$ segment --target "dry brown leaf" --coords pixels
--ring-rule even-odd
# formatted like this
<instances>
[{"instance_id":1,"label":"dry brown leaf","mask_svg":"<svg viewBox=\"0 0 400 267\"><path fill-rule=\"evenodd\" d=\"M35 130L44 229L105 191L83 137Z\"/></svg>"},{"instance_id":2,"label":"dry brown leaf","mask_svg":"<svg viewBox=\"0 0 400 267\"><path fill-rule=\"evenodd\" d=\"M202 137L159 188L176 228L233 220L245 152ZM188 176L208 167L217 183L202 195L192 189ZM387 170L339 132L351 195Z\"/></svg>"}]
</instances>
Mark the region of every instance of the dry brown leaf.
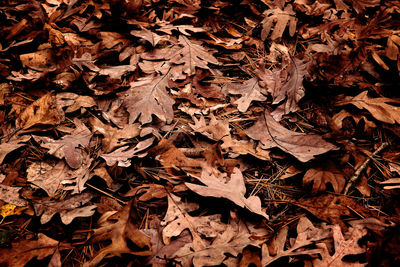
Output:
<instances>
[{"instance_id":1,"label":"dry brown leaf","mask_svg":"<svg viewBox=\"0 0 400 267\"><path fill-rule=\"evenodd\" d=\"M326 183L330 183L336 193L341 193L344 188L346 181L344 175L341 171L331 164L327 164L327 165L316 168L312 168L308 170L305 174L303 178L303 187L313 183L312 190L313 195L318 192L324 192L326 189Z\"/></svg>"},{"instance_id":2,"label":"dry brown leaf","mask_svg":"<svg viewBox=\"0 0 400 267\"><path fill-rule=\"evenodd\" d=\"M317 228L305 217L301 217L298 223L297 228L297 236L295 240L290 242L291 245L285 250L286 241L288 238L288 227L286 226L281 229L268 245L263 243L262 248L262 266L267 266L273 262L283 257L293 256L298 255L309 255L321 253L323 249L304 248L317 242L315 241L323 240L331 235L330 230L326 228Z\"/></svg>"},{"instance_id":3,"label":"dry brown leaf","mask_svg":"<svg viewBox=\"0 0 400 267\"><path fill-rule=\"evenodd\" d=\"M307 66L308 68L309 63L293 57L287 56L288 65L288 69L284 72L287 76L284 81L276 81L273 88L271 88L272 92L273 100L273 104L278 104L284 101L281 105L276 108L271 114L277 121L281 120L282 116L287 114L298 110L298 102L303 98L305 94L305 90L303 86L303 80L306 75L308 75ZM280 79L277 75L274 75L273 78ZM278 87L281 83L283 87Z\"/></svg>"},{"instance_id":4,"label":"dry brown leaf","mask_svg":"<svg viewBox=\"0 0 400 267\"><path fill-rule=\"evenodd\" d=\"M14 187L0 184L0 200L5 201L3 202L8 203L17 206L26 206L27 202L23 199L20 196L18 192L23 188L21 187ZM0 182L1 184L1 180Z\"/></svg>"},{"instance_id":5,"label":"dry brown leaf","mask_svg":"<svg viewBox=\"0 0 400 267\"><path fill-rule=\"evenodd\" d=\"M300 133L288 130L275 121L267 111L266 111L253 126L245 131L250 138L260 141L259 146L263 149L269 149L275 147L277 147L286 152L296 157L300 162L306 162L314 158L314 156L319 155L338 148L334 145L323 140L319 135Z\"/></svg>"},{"instance_id":6,"label":"dry brown leaf","mask_svg":"<svg viewBox=\"0 0 400 267\"><path fill-rule=\"evenodd\" d=\"M38 125L55 125L60 124L64 116L60 112L55 106L56 102L54 97L49 93L35 101L22 112L19 116L16 122L17 126L23 129L27 129L33 126Z\"/></svg>"},{"instance_id":7,"label":"dry brown leaf","mask_svg":"<svg viewBox=\"0 0 400 267\"><path fill-rule=\"evenodd\" d=\"M44 49L32 53L24 54L20 55L20 59L22 64L37 71L42 71L46 70L48 71L52 71L56 70L55 58L54 51L51 49Z\"/></svg>"},{"instance_id":8,"label":"dry brown leaf","mask_svg":"<svg viewBox=\"0 0 400 267\"><path fill-rule=\"evenodd\" d=\"M129 33L132 35L145 40L147 41L154 47L161 41L165 41L169 38L165 36L161 36L151 31L144 28L143 29L139 31L133 30Z\"/></svg>"},{"instance_id":9,"label":"dry brown leaf","mask_svg":"<svg viewBox=\"0 0 400 267\"><path fill-rule=\"evenodd\" d=\"M39 136L32 136L42 147L49 149L48 153L60 159L65 158L66 162L71 168L76 169L80 167L83 162L83 156L81 148L87 148L89 144L92 134L88 128L79 119L75 118L74 121L76 128L72 131L70 135L64 135L61 139L55 140L51 138Z\"/></svg>"},{"instance_id":10,"label":"dry brown leaf","mask_svg":"<svg viewBox=\"0 0 400 267\"><path fill-rule=\"evenodd\" d=\"M394 106L386 103L400 103L400 101L395 99L383 97L371 98L367 95L368 91L363 91L358 95L354 97L349 97L351 96L346 97L336 105L340 106L350 104L354 105L360 109L364 109L368 110L373 117L378 120L383 122L392 124L396 123L400 123L400 107Z\"/></svg>"},{"instance_id":11,"label":"dry brown leaf","mask_svg":"<svg viewBox=\"0 0 400 267\"><path fill-rule=\"evenodd\" d=\"M90 117L88 121L93 131L97 132L103 135L104 137L102 140L103 150L105 153L110 152L117 148L127 144L129 139L133 138L139 135L140 131L140 125L137 123L129 124L125 125L122 129L119 129L103 123L95 117Z\"/></svg>"},{"instance_id":12,"label":"dry brown leaf","mask_svg":"<svg viewBox=\"0 0 400 267\"><path fill-rule=\"evenodd\" d=\"M348 266L357 267L366 266L366 263L352 262L343 260L343 257L347 255L356 255L361 254L366 252L366 247L361 247L359 244L359 240L367 234L367 230L359 225L349 228L345 236L342 233L340 226L336 224L332 227L334 243L335 253L331 256L325 243L320 243L316 245L323 251L321 253L322 259L316 258L312 259L313 266L318 267L323 267L327 266L336 267Z\"/></svg>"},{"instance_id":13,"label":"dry brown leaf","mask_svg":"<svg viewBox=\"0 0 400 267\"><path fill-rule=\"evenodd\" d=\"M67 113L73 112L79 109L92 107L97 105L95 101L92 97L88 96L80 95L74 93L68 92L64 92L56 95L56 102L58 106L62 108L66 107L68 108L64 111Z\"/></svg>"},{"instance_id":14,"label":"dry brown leaf","mask_svg":"<svg viewBox=\"0 0 400 267\"><path fill-rule=\"evenodd\" d=\"M246 189L243 176L241 172L238 168L234 168L231 176L229 181L225 182L228 177L223 176L221 177L217 177L213 174L213 170L208 167L204 167L201 174L201 177L194 177L199 181L204 184L204 186L191 183L184 183L188 188L193 191L200 195L205 196L220 198L224 198L230 200L240 207L245 208L252 212L260 215L269 220L269 216L262 210L260 197L254 196L250 196L247 198L245 197Z\"/></svg>"},{"instance_id":15,"label":"dry brown leaf","mask_svg":"<svg viewBox=\"0 0 400 267\"><path fill-rule=\"evenodd\" d=\"M41 216L40 223L44 224L48 223L55 214L59 213L61 218L62 223L66 225L71 224L72 220L78 217L88 217L92 216L95 212L96 205L83 206L88 202L95 196L90 193L81 193L83 194L76 195L67 199L61 200L34 200L33 205L37 216Z\"/></svg>"},{"instance_id":16,"label":"dry brown leaf","mask_svg":"<svg viewBox=\"0 0 400 267\"><path fill-rule=\"evenodd\" d=\"M176 147L170 140L166 139L161 139L157 145L148 152L155 158L166 168L174 168L179 167L186 168L201 167L204 163L204 161L199 160L186 157L184 153Z\"/></svg>"},{"instance_id":17,"label":"dry brown leaf","mask_svg":"<svg viewBox=\"0 0 400 267\"><path fill-rule=\"evenodd\" d=\"M195 124L189 124L192 129L197 132L213 140L217 141L221 140L224 142L221 146L222 150L230 153L232 157L236 157L239 155L244 155L249 154L254 156L263 160L270 160L269 151L264 150L254 146L252 142L245 140L237 140L231 136L230 131L229 122L226 120L217 120L213 114L210 114L210 120L207 124L203 115L198 119L192 117Z\"/></svg>"},{"instance_id":18,"label":"dry brown leaf","mask_svg":"<svg viewBox=\"0 0 400 267\"><path fill-rule=\"evenodd\" d=\"M0 257L0 264L6 264L3 266L25 266L31 259L35 257L39 260L41 260L48 256L52 255L56 249L63 250L72 248L68 243L61 243L58 241L48 237L40 232L37 236L37 240L22 240L18 242L12 242L12 249L0 248L0 255L7 255L7 257Z\"/></svg>"},{"instance_id":19,"label":"dry brown leaf","mask_svg":"<svg viewBox=\"0 0 400 267\"><path fill-rule=\"evenodd\" d=\"M104 247L89 261L82 265L86 267L98 266L105 256L116 256L121 257L123 253L128 253L133 255L148 256L152 254L150 238L141 232L136 225L138 219L135 211L134 202L131 201L118 212L106 212L99 220L99 228L95 229L91 242L93 243L97 243L109 240L112 243Z\"/></svg>"},{"instance_id":20,"label":"dry brown leaf","mask_svg":"<svg viewBox=\"0 0 400 267\"><path fill-rule=\"evenodd\" d=\"M261 34L261 38L264 42L266 40L272 28L274 22L276 22L274 28L270 37L273 40L275 40L282 37L283 33L287 26L289 26L289 32L290 36L293 36L296 30L296 26L297 22L296 14L293 10L292 6L290 4L285 7L284 11L278 7L273 8L275 9L270 9L264 12L264 18L262 22L262 26L263 28Z\"/></svg>"},{"instance_id":21,"label":"dry brown leaf","mask_svg":"<svg viewBox=\"0 0 400 267\"><path fill-rule=\"evenodd\" d=\"M193 248L190 242L175 252L174 257L181 262L183 266L190 266L192 265L196 267L207 266L218 266L222 264L226 266L238 266L238 256L247 245L256 245L257 243L251 239L250 233L240 221L238 223L232 221L227 226L220 225L226 229L219 229L219 231L223 230L213 239L211 244L206 248L202 250L193 252ZM210 224L215 228L216 224L211 222ZM226 258L228 254L230 257ZM230 258L233 261L229 261Z\"/></svg>"},{"instance_id":22,"label":"dry brown leaf","mask_svg":"<svg viewBox=\"0 0 400 267\"><path fill-rule=\"evenodd\" d=\"M175 102L169 95L166 89L168 85L168 75L160 76L155 76L151 75L140 79L130 84L131 88L126 92L121 94L120 96L124 101L123 105L129 113L129 123L133 123L138 117L141 124L151 123L153 114L163 121L171 123L174 117L173 109L172 106Z\"/></svg>"},{"instance_id":23,"label":"dry brown leaf","mask_svg":"<svg viewBox=\"0 0 400 267\"><path fill-rule=\"evenodd\" d=\"M209 53L199 44L197 42L191 41L181 34L178 41L182 48L178 50L174 50L166 56L166 59L170 59L170 62L177 65L184 64L182 72L190 76L196 74L196 67L205 69L209 69L208 63L213 63L211 64L219 65L219 61L213 56Z\"/></svg>"},{"instance_id":24,"label":"dry brown leaf","mask_svg":"<svg viewBox=\"0 0 400 267\"><path fill-rule=\"evenodd\" d=\"M146 149L152 145L155 138L153 137L152 137L145 140L139 142L135 147L129 148L129 146L124 146L113 151L113 152L106 154L102 154L101 156L106 162L108 166L112 166L117 163L119 165L117 166L125 167L129 167L131 164L130 159L134 157L142 157L146 155L146 153L137 154L140 152L142 152Z\"/></svg>"},{"instance_id":25,"label":"dry brown leaf","mask_svg":"<svg viewBox=\"0 0 400 267\"><path fill-rule=\"evenodd\" d=\"M4 162L3 161L8 154L13 151L21 147L26 145L25 142L26 142L31 138L28 136L24 136L20 137L18 136L17 138L13 138L11 139L6 143L4 143L0 144L0 164Z\"/></svg>"},{"instance_id":26,"label":"dry brown leaf","mask_svg":"<svg viewBox=\"0 0 400 267\"><path fill-rule=\"evenodd\" d=\"M332 224L339 224L343 229L347 229L343 222L341 216L345 216L349 217L354 216L358 213L365 217L375 217L369 210L357 203L354 199L343 196L337 196L329 194L308 198L302 199L292 203L307 210L315 216L324 221L328 222ZM354 213L355 210L357 213Z\"/></svg>"},{"instance_id":27,"label":"dry brown leaf","mask_svg":"<svg viewBox=\"0 0 400 267\"><path fill-rule=\"evenodd\" d=\"M92 178L92 174L89 172L89 168L93 159L88 158L87 155L83 159L82 164L79 168L74 170L69 168L64 161L59 161L54 164L50 164L46 162L35 162L30 165L27 169L27 181L41 188L46 191L49 196L54 196L59 188L62 187L63 190L72 190L72 194L80 193L85 189L84 185L88 179Z\"/></svg>"},{"instance_id":28,"label":"dry brown leaf","mask_svg":"<svg viewBox=\"0 0 400 267\"><path fill-rule=\"evenodd\" d=\"M234 102L237 106L238 110L241 112L246 112L250 105L252 101L264 101L267 99L265 95L267 93L265 89L262 89L259 85L259 81L256 77L246 81L240 84L229 83L225 85L223 90L225 90L231 94L236 95L241 95L241 97Z\"/></svg>"}]
</instances>

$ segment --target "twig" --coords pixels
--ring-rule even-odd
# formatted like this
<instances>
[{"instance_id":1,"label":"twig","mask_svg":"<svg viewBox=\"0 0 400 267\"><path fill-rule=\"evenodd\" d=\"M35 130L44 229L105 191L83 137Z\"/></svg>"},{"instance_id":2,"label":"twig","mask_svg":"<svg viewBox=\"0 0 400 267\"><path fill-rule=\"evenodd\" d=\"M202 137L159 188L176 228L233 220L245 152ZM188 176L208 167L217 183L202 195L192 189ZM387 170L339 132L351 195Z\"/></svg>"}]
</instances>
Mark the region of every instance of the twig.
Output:
<instances>
[{"instance_id":1,"label":"twig","mask_svg":"<svg viewBox=\"0 0 400 267\"><path fill-rule=\"evenodd\" d=\"M351 177L346 186L343 193L345 196L348 192L350 188L358 179L362 171L366 168L373 157L375 156L388 146L388 144L387 142L383 142L380 147L369 156L364 162L356 171L352 177Z\"/></svg>"}]
</instances>

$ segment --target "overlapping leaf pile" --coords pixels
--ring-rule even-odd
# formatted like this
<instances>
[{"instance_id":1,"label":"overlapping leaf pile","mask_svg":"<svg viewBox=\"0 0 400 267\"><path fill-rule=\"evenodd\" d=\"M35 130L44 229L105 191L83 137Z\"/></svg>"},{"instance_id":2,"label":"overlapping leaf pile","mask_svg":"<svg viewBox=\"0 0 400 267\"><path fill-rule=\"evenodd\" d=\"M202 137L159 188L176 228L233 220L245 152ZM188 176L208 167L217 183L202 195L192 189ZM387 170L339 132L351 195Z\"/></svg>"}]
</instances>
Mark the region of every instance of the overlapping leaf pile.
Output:
<instances>
[{"instance_id":1,"label":"overlapping leaf pile","mask_svg":"<svg viewBox=\"0 0 400 267\"><path fill-rule=\"evenodd\" d=\"M227 1L173 0L115 0L109 1L37 0L31 1L2 1L0 7L0 187L0 265L17 266L32 264L95 266L102 264L166 266L171 263L180 266L267 266L273 263L315 266L392 266L399 263L398 252L400 241L395 238L400 220L397 193L400 170L399 141L400 101L397 89L400 84L400 3L395 0L382 1L324 0Z\"/></svg>"}]
</instances>

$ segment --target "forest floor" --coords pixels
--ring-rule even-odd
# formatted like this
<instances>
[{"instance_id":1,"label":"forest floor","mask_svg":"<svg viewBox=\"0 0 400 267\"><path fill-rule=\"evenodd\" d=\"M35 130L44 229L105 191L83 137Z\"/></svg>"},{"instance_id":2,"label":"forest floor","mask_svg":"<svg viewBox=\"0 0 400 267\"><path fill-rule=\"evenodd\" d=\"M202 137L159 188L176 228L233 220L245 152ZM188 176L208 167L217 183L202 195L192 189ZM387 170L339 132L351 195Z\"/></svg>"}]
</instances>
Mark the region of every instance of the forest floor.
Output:
<instances>
[{"instance_id":1,"label":"forest floor","mask_svg":"<svg viewBox=\"0 0 400 267\"><path fill-rule=\"evenodd\" d=\"M274 0L241 1L171 0L36 0L22 1L0 1L0 194L0 266L323 266L395 266L400 264L400 204L400 90L400 0Z\"/></svg>"}]
</instances>

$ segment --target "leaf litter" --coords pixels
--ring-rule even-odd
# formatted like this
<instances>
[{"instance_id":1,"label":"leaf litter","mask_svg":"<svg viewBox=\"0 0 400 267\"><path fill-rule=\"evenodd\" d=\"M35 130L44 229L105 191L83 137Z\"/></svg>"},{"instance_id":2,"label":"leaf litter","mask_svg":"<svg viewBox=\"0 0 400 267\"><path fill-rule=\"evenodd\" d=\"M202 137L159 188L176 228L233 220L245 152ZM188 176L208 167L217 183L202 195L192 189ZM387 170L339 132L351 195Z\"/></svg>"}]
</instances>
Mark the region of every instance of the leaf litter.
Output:
<instances>
[{"instance_id":1,"label":"leaf litter","mask_svg":"<svg viewBox=\"0 0 400 267\"><path fill-rule=\"evenodd\" d=\"M3 22L0 34L0 253L0 266L20 266L38 264L77 266L125 265L136 266L246 266L250 264L268 266L276 264L318 266L395 266L399 264L397 252L400 247L396 232L400 222L398 209L399 167L399 95L397 91L400 70L398 1L378 1L179 1L71 1L41 0L3 3L0 8Z\"/></svg>"}]
</instances>

